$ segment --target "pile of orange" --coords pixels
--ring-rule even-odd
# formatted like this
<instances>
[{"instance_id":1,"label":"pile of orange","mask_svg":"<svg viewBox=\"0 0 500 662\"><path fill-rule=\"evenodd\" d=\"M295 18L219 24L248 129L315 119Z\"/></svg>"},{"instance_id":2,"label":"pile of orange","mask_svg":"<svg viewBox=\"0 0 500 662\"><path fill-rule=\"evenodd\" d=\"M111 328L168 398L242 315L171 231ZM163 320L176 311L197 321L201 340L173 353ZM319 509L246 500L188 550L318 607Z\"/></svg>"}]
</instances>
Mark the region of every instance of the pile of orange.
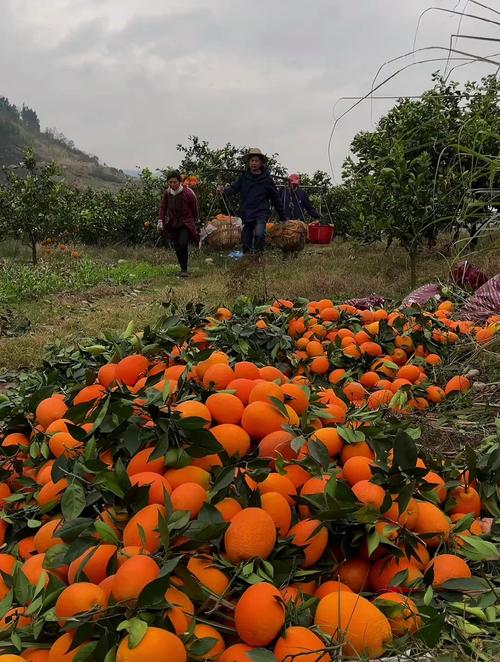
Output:
<instances>
[{"instance_id":1,"label":"pile of orange","mask_svg":"<svg viewBox=\"0 0 500 662\"><path fill-rule=\"evenodd\" d=\"M259 330L280 319L296 347L288 362L274 365L234 359L234 348L212 349L211 339L220 327L233 322L233 312L223 307L183 345L151 358L137 353L101 366L94 383L39 399L24 421L8 428L2 438L0 549L0 628L14 636L4 641L4 660L67 662L73 659L172 662L191 660L250 662L249 652L267 647L279 662L295 659L326 662L344 656L376 658L384 655L401 636L410 650L428 623L429 585L438 597L449 580L471 578L474 568L465 555L468 537L483 535L480 485L459 467L434 468L421 451L402 467L398 448L380 449L370 432L378 426L394 441L394 417L405 431L409 412L437 407L451 398L466 398L472 383L464 374L440 379L449 345L498 332L500 320L492 318L484 329L451 319L452 305L445 302L436 311L408 316L399 311L363 311L326 300L310 303L299 311L291 301L277 301L261 316ZM399 474L414 478L414 493L400 494Z\"/></svg>"}]
</instances>

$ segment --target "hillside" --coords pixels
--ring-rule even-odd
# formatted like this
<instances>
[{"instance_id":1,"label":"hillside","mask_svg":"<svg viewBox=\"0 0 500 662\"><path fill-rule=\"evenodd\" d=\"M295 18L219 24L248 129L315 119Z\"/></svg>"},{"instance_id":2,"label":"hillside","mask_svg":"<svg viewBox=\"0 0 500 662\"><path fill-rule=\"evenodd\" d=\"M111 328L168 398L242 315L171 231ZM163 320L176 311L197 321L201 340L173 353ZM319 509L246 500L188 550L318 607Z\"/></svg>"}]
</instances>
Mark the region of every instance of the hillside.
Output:
<instances>
[{"instance_id":1,"label":"hillside","mask_svg":"<svg viewBox=\"0 0 500 662\"><path fill-rule=\"evenodd\" d=\"M44 162L54 161L58 163L64 174L66 180L70 183L83 188L89 186L100 189L114 189L122 185L128 177L123 171L100 164L97 157L87 154L76 147L74 143L54 129L49 129L41 131L38 117L35 111L25 106L20 109L12 104L4 97L0 97L0 167L15 165L21 160L23 151L26 147L31 147L39 161ZM0 169L0 184L5 180L3 174Z\"/></svg>"}]
</instances>

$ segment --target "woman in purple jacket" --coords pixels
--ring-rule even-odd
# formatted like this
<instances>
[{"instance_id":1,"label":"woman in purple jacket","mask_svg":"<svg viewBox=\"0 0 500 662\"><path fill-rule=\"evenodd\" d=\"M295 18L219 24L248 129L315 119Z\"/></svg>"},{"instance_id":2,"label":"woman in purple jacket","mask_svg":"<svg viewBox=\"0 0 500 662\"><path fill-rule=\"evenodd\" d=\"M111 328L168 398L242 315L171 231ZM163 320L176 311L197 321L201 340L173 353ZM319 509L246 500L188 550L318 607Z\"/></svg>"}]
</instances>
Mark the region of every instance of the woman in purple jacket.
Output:
<instances>
[{"instance_id":1,"label":"woman in purple jacket","mask_svg":"<svg viewBox=\"0 0 500 662\"><path fill-rule=\"evenodd\" d=\"M158 230L165 240L172 240L181 271L180 277L188 277L188 245L190 241L195 244L199 244L199 236L196 225L198 218L198 205L196 196L190 188L181 185L181 175L177 170L167 173L167 188L163 196L158 217Z\"/></svg>"}]
</instances>

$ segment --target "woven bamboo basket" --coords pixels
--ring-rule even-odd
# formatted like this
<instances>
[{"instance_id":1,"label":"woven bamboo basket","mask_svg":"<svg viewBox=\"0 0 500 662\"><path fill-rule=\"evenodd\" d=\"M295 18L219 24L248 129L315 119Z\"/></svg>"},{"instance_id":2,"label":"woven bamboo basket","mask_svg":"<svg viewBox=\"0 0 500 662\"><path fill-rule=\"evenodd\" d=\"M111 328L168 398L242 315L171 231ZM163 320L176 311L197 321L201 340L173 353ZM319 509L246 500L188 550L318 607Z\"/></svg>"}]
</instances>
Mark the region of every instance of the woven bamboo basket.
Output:
<instances>
[{"instance_id":1,"label":"woven bamboo basket","mask_svg":"<svg viewBox=\"0 0 500 662\"><path fill-rule=\"evenodd\" d=\"M229 217L226 219L217 220L215 224L217 229L207 237L207 243L211 248L219 250L232 248L238 245L241 240L241 228L237 226L233 220Z\"/></svg>"},{"instance_id":2,"label":"woven bamboo basket","mask_svg":"<svg viewBox=\"0 0 500 662\"><path fill-rule=\"evenodd\" d=\"M291 220L284 223L269 223L267 226L267 232L270 243L285 252L298 252L304 249L307 236L307 227L305 223L299 220Z\"/></svg>"}]
</instances>

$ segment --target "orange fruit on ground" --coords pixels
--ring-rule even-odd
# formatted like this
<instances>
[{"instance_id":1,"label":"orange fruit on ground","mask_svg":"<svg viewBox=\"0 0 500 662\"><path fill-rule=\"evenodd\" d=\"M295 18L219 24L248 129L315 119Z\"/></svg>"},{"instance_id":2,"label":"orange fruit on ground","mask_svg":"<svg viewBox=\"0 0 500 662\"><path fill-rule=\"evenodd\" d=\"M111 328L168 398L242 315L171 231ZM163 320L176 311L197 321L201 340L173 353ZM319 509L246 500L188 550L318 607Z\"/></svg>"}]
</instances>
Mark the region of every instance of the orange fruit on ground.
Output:
<instances>
[{"instance_id":1,"label":"orange fruit on ground","mask_svg":"<svg viewBox=\"0 0 500 662\"><path fill-rule=\"evenodd\" d=\"M418 506L416 501L411 497L406 508L403 512L400 512L399 506L397 500L397 496L393 496L393 502L389 509L383 513L383 518L396 522L410 530L412 530L417 519L418 515Z\"/></svg>"},{"instance_id":2,"label":"orange fruit on ground","mask_svg":"<svg viewBox=\"0 0 500 662\"><path fill-rule=\"evenodd\" d=\"M54 457L58 458L62 456L73 458L80 454L83 450L83 443L75 438L67 432L56 432L49 440L49 447Z\"/></svg>"},{"instance_id":3,"label":"orange fruit on ground","mask_svg":"<svg viewBox=\"0 0 500 662\"><path fill-rule=\"evenodd\" d=\"M251 442L249 434L243 428L238 425L230 423L222 423L222 424L212 427L210 431L226 452L231 457L238 454L240 458L246 455L249 451ZM240 403L242 410L244 406ZM222 396L223 394L217 394Z\"/></svg>"},{"instance_id":4,"label":"orange fruit on ground","mask_svg":"<svg viewBox=\"0 0 500 662\"><path fill-rule=\"evenodd\" d=\"M376 385L379 380L379 376L376 372L372 371L368 371L360 377L359 381L362 386L366 388L372 388Z\"/></svg>"},{"instance_id":5,"label":"orange fruit on ground","mask_svg":"<svg viewBox=\"0 0 500 662\"><path fill-rule=\"evenodd\" d=\"M13 654L3 654L1 655L0 656L0 661L3 662L26 662L26 658Z\"/></svg>"},{"instance_id":6,"label":"orange fruit on ground","mask_svg":"<svg viewBox=\"0 0 500 662\"><path fill-rule=\"evenodd\" d=\"M378 357L382 356L383 352L381 345L372 341L367 341L360 344L360 349L362 353L372 357Z\"/></svg>"},{"instance_id":7,"label":"orange fruit on ground","mask_svg":"<svg viewBox=\"0 0 500 662\"><path fill-rule=\"evenodd\" d=\"M384 405L388 405L392 399L394 395L391 389L380 389L370 394L368 398L367 404L369 409L374 410Z\"/></svg>"},{"instance_id":8,"label":"orange fruit on ground","mask_svg":"<svg viewBox=\"0 0 500 662\"><path fill-rule=\"evenodd\" d=\"M166 590L164 597L165 601L171 605L166 611L166 616L172 624L177 635L181 635L188 631L194 617L195 608L190 598L184 592L172 586Z\"/></svg>"},{"instance_id":9,"label":"orange fruit on ground","mask_svg":"<svg viewBox=\"0 0 500 662\"><path fill-rule=\"evenodd\" d=\"M217 390L225 389L230 382L235 378L234 372L230 366L222 363L218 363L210 366L203 375L203 386L206 388L214 388Z\"/></svg>"},{"instance_id":10,"label":"orange fruit on ground","mask_svg":"<svg viewBox=\"0 0 500 662\"><path fill-rule=\"evenodd\" d=\"M345 461L342 468L342 473L345 480L351 487L361 480L369 480L373 476L371 468L373 466L373 462L370 458L362 456L354 456Z\"/></svg>"},{"instance_id":11,"label":"orange fruit on ground","mask_svg":"<svg viewBox=\"0 0 500 662\"><path fill-rule=\"evenodd\" d=\"M221 655L225 649L225 641L219 632L212 626L200 623L194 626L193 635L198 639L214 639L215 642L211 648L202 655L194 655L190 652L190 659L195 660L219 660ZM188 644L188 652L190 648Z\"/></svg>"},{"instance_id":12,"label":"orange fruit on ground","mask_svg":"<svg viewBox=\"0 0 500 662\"><path fill-rule=\"evenodd\" d=\"M31 556L37 553L37 551L34 542L34 536L29 536L24 538L18 542L17 549L19 559L23 561L27 560Z\"/></svg>"},{"instance_id":13,"label":"orange fruit on ground","mask_svg":"<svg viewBox=\"0 0 500 662\"><path fill-rule=\"evenodd\" d=\"M395 586L393 583L394 578L400 573L406 572L407 576L402 582L398 582L398 586L409 587L416 581L422 578L422 573L410 560L394 557L388 557L377 560L372 566L369 576L369 583L372 589L377 592L388 591Z\"/></svg>"},{"instance_id":14,"label":"orange fruit on ground","mask_svg":"<svg viewBox=\"0 0 500 662\"><path fill-rule=\"evenodd\" d=\"M26 614L26 607L16 607L8 610L2 618L0 618L0 632L4 632L8 630L12 630L16 628L23 629L29 627L32 622L32 618Z\"/></svg>"},{"instance_id":15,"label":"orange fruit on ground","mask_svg":"<svg viewBox=\"0 0 500 662\"><path fill-rule=\"evenodd\" d=\"M65 414L68 410L67 406L61 398L54 397L50 397L42 400L38 405L35 411L35 416L36 420L43 428L47 428L55 420L63 418Z\"/></svg>"},{"instance_id":16,"label":"orange fruit on ground","mask_svg":"<svg viewBox=\"0 0 500 662\"><path fill-rule=\"evenodd\" d=\"M284 475L287 476L297 489L302 488L303 485L311 478L311 474L298 464L289 464L283 469Z\"/></svg>"},{"instance_id":17,"label":"orange fruit on ground","mask_svg":"<svg viewBox=\"0 0 500 662\"><path fill-rule=\"evenodd\" d=\"M191 557L187 564L187 569L199 580L200 584L208 589L213 593L220 596L225 592L229 585L229 579L222 571L212 565L212 560L208 557Z\"/></svg>"},{"instance_id":18,"label":"orange fruit on ground","mask_svg":"<svg viewBox=\"0 0 500 662\"><path fill-rule=\"evenodd\" d=\"M425 537L425 542L429 548L436 548L442 542L448 540L451 529L451 523L448 517L435 505L431 503L422 501L417 501L418 516L414 526L413 531L418 534L427 534L434 533L435 535L429 538Z\"/></svg>"},{"instance_id":19,"label":"orange fruit on ground","mask_svg":"<svg viewBox=\"0 0 500 662\"><path fill-rule=\"evenodd\" d=\"M121 602L128 603L136 600L145 586L156 579L159 575L160 569L155 560L148 556L140 554L128 559L117 569L111 591L113 596L117 602Z\"/></svg>"},{"instance_id":20,"label":"orange fruit on ground","mask_svg":"<svg viewBox=\"0 0 500 662\"><path fill-rule=\"evenodd\" d=\"M214 507L219 511L223 518L225 522L230 522L235 515L242 510L242 507L237 500L231 497L226 497L219 502L214 504Z\"/></svg>"},{"instance_id":21,"label":"orange fruit on ground","mask_svg":"<svg viewBox=\"0 0 500 662\"><path fill-rule=\"evenodd\" d=\"M48 662L49 658L49 650L40 648L30 648L23 651L21 660L22 659L26 662Z\"/></svg>"},{"instance_id":22,"label":"orange fruit on ground","mask_svg":"<svg viewBox=\"0 0 500 662\"><path fill-rule=\"evenodd\" d=\"M481 510L481 499L476 489L470 486L459 486L450 491L449 496L450 501L454 504L448 511L451 515L459 513L473 513L475 517L479 517Z\"/></svg>"},{"instance_id":23,"label":"orange fruit on ground","mask_svg":"<svg viewBox=\"0 0 500 662\"><path fill-rule=\"evenodd\" d=\"M102 588L90 582L80 582L66 587L60 594L57 599L55 605L55 614L61 627L65 625L68 619L80 614L92 611L98 613L104 611L107 606L107 601L106 596Z\"/></svg>"},{"instance_id":24,"label":"orange fruit on ground","mask_svg":"<svg viewBox=\"0 0 500 662\"><path fill-rule=\"evenodd\" d=\"M170 496L170 500L174 511L184 510L190 512L190 519L194 519L198 514L206 501L208 501L208 496L207 492L203 487L196 483L190 482L181 484L173 490Z\"/></svg>"},{"instance_id":25,"label":"orange fruit on ground","mask_svg":"<svg viewBox=\"0 0 500 662\"><path fill-rule=\"evenodd\" d=\"M278 382L281 384L285 383L287 380L286 376L277 368L274 366L266 366L259 368L259 375L260 379L271 382Z\"/></svg>"},{"instance_id":26,"label":"orange fruit on ground","mask_svg":"<svg viewBox=\"0 0 500 662\"><path fill-rule=\"evenodd\" d=\"M76 559L70 563L68 571L68 581L71 585L76 581L89 581L97 585L104 580L107 575L108 565L117 551L117 546L110 544L101 544L97 546L94 546L87 550ZM87 579L83 579L84 575Z\"/></svg>"},{"instance_id":27,"label":"orange fruit on ground","mask_svg":"<svg viewBox=\"0 0 500 662\"><path fill-rule=\"evenodd\" d=\"M268 458L271 460L270 465L274 468L274 460L279 456L283 457L286 460L296 459L297 454L291 447L291 442L294 438L292 434L284 430L278 430L263 437L259 443L258 450L259 457L264 458Z\"/></svg>"},{"instance_id":28,"label":"orange fruit on ground","mask_svg":"<svg viewBox=\"0 0 500 662\"><path fill-rule=\"evenodd\" d=\"M293 626L286 629L277 641L274 648L274 654L278 662L287 662L290 660L296 659L301 662L328 662L332 659L330 655L327 651L323 654L319 653L325 647L325 643L314 633L306 627L298 626Z\"/></svg>"},{"instance_id":29,"label":"orange fruit on ground","mask_svg":"<svg viewBox=\"0 0 500 662\"><path fill-rule=\"evenodd\" d=\"M330 384L336 384L340 382L344 378L346 374L346 370L342 368L340 368L333 370L329 375L328 380Z\"/></svg>"},{"instance_id":30,"label":"orange fruit on ground","mask_svg":"<svg viewBox=\"0 0 500 662\"><path fill-rule=\"evenodd\" d=\"M365 457L369 458L373 460L376 457L373 451L366 441L359 442L350 444L345 444L342 449L341 454L341 460L344 465L346 461L352 457Z\"/></svg>"},{"instance_id":31,"label":"orange fruit on ground","mask_svg":"<svg viewBox=\"0 0 500 662\"><path fill-rule=\"evenodd\" d=\"M329 580L319 585L314 595L320 600L327 595L331 593L335 593L341 591L351 591L351 588L345 584L339 581Z\"/></svg>"},{"instance_id":32,"label":"orange fruit on ground","mask_svg":"<svg viewBox=\"0 0 500 662\"><path fill-rule=\"evenodd\" d=\"M350 381L343 387L343 391L346 396L348 400L352 402L362 400L366 397L366 391L364 387L358 382L354 381Z\"/></svg>"},{"instance_id":33,"label":"orange fruit on ground","mask_svg":"<svg viewBox=\"0 0 500 662\"><path fill-rule=\"evenodd\" d=\"M257 488L261 494L265 494L267 492L278 492L284 496L290 505L294 505L294 500L293 498L297 492L295 487L291 481L284 475L271 471L263 481L257 484Z\"/></svg>"},{"instance_id":34,"label":"orange fruit on ground","mask_svg":"<svg viewBox=\"0 0 500 662\"><path fill-rule=\"evenodd\" d=\"M138 511L129 521L126 525L123 532L123 544L126 546L144 546L147 551L154 554L159 549L161 544L160 537L158 530L158 524L160 516L167 519L167 512L165 506L158 504L151 504ZM142 533L144 536L144 544L141 539Z\"/></svg>"},{"instance_id":35,"label":"orange fruit on ground","mask_svg":"<svg viewBox=\"0 0 500 662\"><path fill-rule=\"evenodd\" d=\"M352 490L358 501L364 505L368 506L372 506L378 509L380 509L384 501L386 494L385 490L380 486L375 484L368 480L362 480L357 482L352 486Z\"/></svg>"},{"instance_id":36,"label":"orange fruit on ground","mask_svg":"<svg viewBox=\"0 0 500 662\"><path fill-rule=\"evenodd\" d=\"M62 478L55 483L51 480L42 486L35 499L40 507L48 506L50 503L55 505L61 501L64 490L65 491L69 484L66 479Z\"/></svg>"},{"instance_id":37,"label":"orange fruit on ground","mask_svg":"<svg viewBox=\"0 0 500 662\"><path fill-rule=\"evenodd\" d=\"M312 359L309 365L309 369L312 374L317 375L325 375L329 371L330 367L330 363L329 359L325 356L317 356Z\"/></svg>"},{"instance_id":38,"label":"orange fruit on ground","mask_svg":"<svg viewBox=\"0 0 500 662\"><path fill-rule=\"evenodd\" d=\"M249 395L248 402L251 403L258 401L272 403L272 397L282 402L285 400L285 395L280 386L274 382L260 381L255 383L255 384Z\"/></svg>"},{"instance_id":39,"label":"orange fruit on ground","mask_svg":"<svg viewBox=\"0 0 500 662\"><path fill-rule=\"evenodd\" d=\"M172 488L168 480L160 474L152 472L142 472L134 474L130 478L131 486L149 486L148 504L165 504L165 492L168 496L172 492Z\"/></svg>"},{"instance_id":40,"label":"orange fruit on ground","mask_svg":"<svg viewBox=\"0 0 500 662\"><path fill-rule=\"evenodd\" d=\"M247 405L249 401L250 394L255 386L255 384L253 380L242 378L238 378L233 380L227 385L226 389L228 390L235 391L234 395L245 405Z\"/></svg>"},{"instance_id":41,"label":"orange fruit on ground","mask_svg":"<svg viewBox=\"0 0 500 662\"><path fill-rule=\"evenodd\" d=\"M398 545L401 550L405 553L407 559L420 570L423 571L429 562L430 556L425 543L418 541L411 551L406 550L403 544Z\"/></svg>"},{"instance_id":42,"label":"orange fruit on ground","mask_svg":"<svg viewBox=\"0 0 500 662\"><path fill-rule=\"evenodd\" d=\"M21 433L10 433L5 436L2 441L2 446L4 447L13 446L26 447L30 445L30 442L27 436Z\"/></svg>"},{"instance_id":43,"label":"orange fruit on ground","mask_svg":"<svg viewBox=\"0 0 500 662\"><path fill-rule=\"evenodd\" d=\"M224 539L226 556L231 563L235 564L254 557L267 558L273 550L276 540L276 531L275 524L271 516L261 508L244 508L233 517L225 533Z\"/></svg>"},{"instance_id":44,"label":"orange fruit on ground","mask_svg":"<svg viewBox=\"0 0 500 662\"><path fill-rule=\"evenodd\" d=\"M75 647L70 650L75 636L75 632L66 632L57 639L55 641L50 648L48 662L73 662L78 653L85 645L85 642Z\"/></svg>"},{"instance_id":45,"label":"orange fruit on ground","mask_svg":"<svg viewBox=\"0 0 500 662\"><path fill-rule=\"evenodd\" d=\"M176 405L175 409L180 415L180 419L189 418L197 418L204 419L207 423L206 427L208 428L212 421L212 417L209 409L202 403L195 400L187 400Z\"/></svg>"},{"instance_id":46,"label":"orange fruit on ground","mask_svg":"<svg viewBox=\"0 0 500 662\"><path fill-rule=\"evenodd\" d=\"M145 635L140 643L133 648L129 648L129 640L128 636L121 641L118 647L116 655L116 662L145 662L149 660L156 662L186 662L187 658L186 650L182 641L178 636L164 629L150 626L147 630Z\"/></svg>"},{"instance_id":47,"label":"orange fruit on ground","mask_svg":"<svg viewBox=\"0 0 500 662\"><path fill-rule=\"evenodd\" d=\"M429 563L426 569L426 572L432 568L434 574L432 584L435 588L440 586L449 580L456 579L466 579L472 576L471 570L465 560L458 556L453 554L438 554Z\"/></svg>"},{"instance_id":48,"label":"orange fruit on ground","mask_svg":"<svg viewBox=\"0 0 500 662\"><path fill-rule=\"evenodd\" d=\"M234 366L234 374L237 379L247 379L252 380L259 379L260 375L259 368L254 364L250 362L246 361L239 361Z\"/></svg>"},{"instance_id":49,"label":"orange fruit on ground","mask_svg":"<svg viewBox=\"0 0 500 662\"><path fill-rule=\"evenodd\" d=\"M147 358L139 354L135 354L126 357L120 360L116 366L116 371L115 376L118 381L128 386L133 386L142 377L146 375L149 366L149 362Z\"/></svg>"},{"instance_id":50,"label":"orange fruit on ground","mask_svg":"<svg viewBox=\"0 0 500 662\"><path fill-rule=\"evenodd\" d=\"M240 423L242 415L244 410L244 406L240 399L234 395L227 393L216 393L209 396L205 403L211 413L213 421L224 424L232 424L236 425Z\"/></svg>"},{"instance_id":51,"label":"orange fruit on ground","mask_svg":"<svg viewBox=\"0 0 500 662\"><path fill-rule=\"evenodd\" d=\"M418 609L414 601L410 598L400 593L392 592L387 592L379 595L376 599L374 604L380 608L385 614L388 619L393 635L399 637L408 634L413 634L419 630L422 624L422 620L419 614ZM385 603L391 603L390 606Z\"/></svg>"},{"instance_id":52,"label":"orange fruit on ground","mask_svg":"<svg viewBox=\"0 0 500 662\"><path fill-rule=\"evenodd\" d=\"M150 459L156 449L154 447L144 449L135 454L130 460L127 466L127 473L129 477L137 473L150 472L161 474L165 471L165 459L163 455L155 459Z\"/></svg>"},{"instance_id":53,"label":"orange fruit on ground","mask_svg":"<svg viewBox=\"0 0 500 662\"><path fill-rule=\"evenodd\" d=\"M433 493L437 496L439 502L442 503L446 500L447 490L444 479L435 472L434 471L430 471L421 479L427 483L434 485L435 486L429 491Z\"/></svg>"},{"instance_id":54,"label":"orange fruit on ground","mask_svg":"<svg viewBox=\"0 0 500 662\"><path fill-rule=\"evenodd\" d=\"M290 506L286 498L280 492L266 492L261 495L261 508L270 515L274 522L277 530L280 537L285 537L290 529L292 514Z\"/></svg>"},{"instance_id":55,"label":"orange fruit on ground","mask_svg":"<svg viewBox=\"0 0 500 662\"><path fill-rule=\"evenodd\" d=\"M470 381L466 377L462 376L453 376L447 383L444 390L446 395L459 392L464 393L470 390L471 386Z\"/></svg>"},{"instance_id":56,"label":"orange fruit on ground","mask_svg":"<svg viewBox=\"0 0 500 662\"><path fill-rule=\"evenodd\" d=\"M205 489L209 489L211 480L211 476L209 472L201 468L188 465L178 469L168 469L165 474L165 477L173 490L187 482L196 483Z\"/></svg>"},{"instance_id":57,"label":"orange fruit on ground","mask_svg":"<svg viewBox=\"0 0 500 662\"><path fill-rule=\"evenodd\" d=\"M246 406L242 418L241 425L251 437L260 440L268 434L281 430L282 426L289 424L289 417L285 416L278 408L267 402L257 401Z\"/></svg>"},{"instance_id":58,"label":"orange fruit on ground","mask_svg":"<svg viewBox=\"0 0 500 662\"><path fill-rule=\"evenodd\" d=\"M289 530L288 535L292 537L292 544L301 548L304 553L305 558L300 567L308 568L315 564L322 556L328 544L328 530L323 526L319 520L311 519L304 519L296 524Z\"/></svg>"},{"instance_id":59,"label":"orange fruit on ground","mask_svg":"<svg viewBox=\"0 0 500 662\"><path fill-rule=\"evenodd\" d=\"M330 457L337 455L342 449L344 445L344 442L337 431L337 429L333 427L325 427L317 430L311 435L311 439L320 441L326 448Z\"/></svg>"},{"instance_id":60,"label":"orange fruit on ground","mask_svg":"<svg viewBox=\"0 0 500 662\"><path fill-rule=\"evenodd\" d=\"M98 372L98 380L100 384L106 388L109 388L116 381L117 377L117 364L110 363L101 367Z\"/></svg>"},{"instance_id":61,"label":"orange fruit on ground","mask_svg":"<svg viewBox=\"0 0 500 662\"><path fill-rule=\"evenodd\" d=\"M73 405L77 405L86 403L90 403L97 400L102 399L106 394L106 389L102 385L98 384L92 384L81 389L73 399Z\"/></svg>"},{"instance_id":62,"label":"orange fruit on ground","mask_svg":"<svg viewBox=\"0 0 500 662\"><path fill-rule=\"evenodd\" d=\"M341 563L337 569L336 573L338 580L349 587L353 591L357 593L361 592L365 588L368 581L371 565L367 560L358 557L354 557Z\"/></svg>"},{"instance_id":63,"label":"orange fruit on ground","mask_svg":"<svg viewBox=\"0 0 500 662\"><path fill-rule=\"evenodd\" d=\"M219 659L219 662L251 662L251 658L246 654L256 648L243 643L237 643L230 646L223 652Z\"/></svg>"},{"instance_id":64,"label":"orange fruit on ground","mask_svg":"<svg viewBox=\"0 0 500 662\"><path fill-rule=\"evenodd\" d=\"M420 375L420 369L417 365L407 364L400 367L396 374L397 378L405 379L413 383L419 379Z\"/></svg>"},{"instance_id":65,"label":"orange fruit on ground","mask_svg":"<svg viewBox=\"0 0 500 662\"><path fill-rule=\"evenodd\" d=\"M274 586L266 582L253 585L246 589L238 600L234 614L236 631L241 640L250 645L259 647L269 645L277 636L285 622L285 612L280 591Z\"/></svg>"},{"instance_id":66,"label":"orange fruit on ground","mask_svg":"<svg viewBox=\"0 0 500 662\"><path fill-rule=\"evenodd\" d=\"M369 658L376 658L381 656L392 641L392 634L389 622L383 613L363 597L351 592L343 591L326 595L318 604L315 616L315 623L324 633L343 643L342 654L349 656L365 656Z\"/></svg>"},{"instance_id":67,"label":"orange fruit on ground","mask_svg":"<svg viewBox=\"0 0 500 662\"><path fill-rule=\"evenodd\" d=\"M286 383L281 386L282 391L285 395L285 402L291 406L300 417L303 414L307 411L309 404L309 396L307 390L299 385L291 383Z\"/></svg>"},{"instance_id":68,"label":"orange fruit on ground","mask_svg":"<svg viewBox=\"0 0 500 662\"><path fill-rule=\"evenodd\" d=\"M59 517L54 519L50 520L41 526L36 533L34 537L34 544L38 553L43 553L55 545L62 544L63 540L57 536L57 530L61 528L63 520Z\"/></svg>"}]
</instances>

